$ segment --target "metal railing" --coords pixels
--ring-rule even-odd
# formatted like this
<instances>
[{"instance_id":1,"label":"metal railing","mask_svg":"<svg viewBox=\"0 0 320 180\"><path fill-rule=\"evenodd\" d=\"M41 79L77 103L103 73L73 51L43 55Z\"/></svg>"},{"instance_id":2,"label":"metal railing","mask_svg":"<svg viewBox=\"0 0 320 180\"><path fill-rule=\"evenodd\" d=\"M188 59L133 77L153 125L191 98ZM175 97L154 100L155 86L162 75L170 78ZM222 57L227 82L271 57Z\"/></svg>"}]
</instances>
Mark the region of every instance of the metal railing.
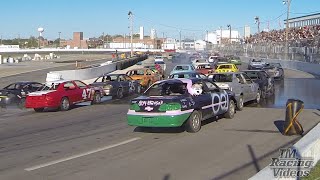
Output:
<instances>
[{"instance_id":1,"label":"metal railing","mask_svg":"<svg viewBox=\"0 0 320 180\"><path fill-rule=\"evenodd\" d=\"M285 51L285 44L279 43L268 43L262 44L238 44L220 45L213 48L214 51L217 51L225 55L232 55L250 57L260 58L277 59L285 60L286 56ZM298 46L302 44L297 44L292 43L289 47L288 56L288 60L293 60L312 63L320 64L320 48L317 46L312 47L304 46ZM297 46L291 46L293 45L299 45Z\"/></svg>"}]
</instances>

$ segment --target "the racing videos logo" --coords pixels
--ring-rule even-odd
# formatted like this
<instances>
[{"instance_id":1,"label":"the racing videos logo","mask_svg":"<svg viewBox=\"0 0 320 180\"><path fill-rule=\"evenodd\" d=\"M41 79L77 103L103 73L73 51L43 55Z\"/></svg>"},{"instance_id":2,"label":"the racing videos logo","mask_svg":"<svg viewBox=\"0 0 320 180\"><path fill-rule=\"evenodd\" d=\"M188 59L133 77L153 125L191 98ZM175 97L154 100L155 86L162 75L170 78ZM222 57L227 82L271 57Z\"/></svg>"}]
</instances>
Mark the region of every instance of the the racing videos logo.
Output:
<instances>
[{"instance_id":1,"label":"the racing videos logo","mask_svg":"<svg viewBox=\"0 0 320 180\"><path fill-rule=\"evenodd\" d=\"M282 177L304 177L309 175L314 163L313 158L299 158L299 157L296 150L288 148L289 149L280 149L280 156L277 158L272 158L272 163L268 166L273 170L274 176L275 177L279 178Z\"/></svg>"}]
</instances>

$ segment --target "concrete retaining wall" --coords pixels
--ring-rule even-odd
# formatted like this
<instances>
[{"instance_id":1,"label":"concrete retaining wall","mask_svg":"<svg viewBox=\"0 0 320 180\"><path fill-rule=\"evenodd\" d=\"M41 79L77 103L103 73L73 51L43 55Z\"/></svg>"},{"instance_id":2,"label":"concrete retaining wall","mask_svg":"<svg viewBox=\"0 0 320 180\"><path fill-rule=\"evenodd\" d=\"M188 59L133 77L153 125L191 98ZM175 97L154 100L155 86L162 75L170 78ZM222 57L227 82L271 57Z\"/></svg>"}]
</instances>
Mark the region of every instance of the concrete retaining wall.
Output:
<instances>
[{"instance_id":1,"label":"concrete retaining wall","mask_svg":"<svg viewBox=\"0 0 320 180\"><path fill-rule=\"evenodd\" d=\"M124 69L135 64L140 61L147 59L148 56L141 56L143 57L139 57L131 59L127 59L115 62L108 64L104 63L99 66L95 67L88 68L82 69L70 70L58 71L54 71L47 73L47 76L46 81L52 81L61 79L70 80L86 80L98 77L104 74L106 74L115 71L115 70Z\"/></svg>"},{"instance_id":2,"label":"concrete retaining wall","mask_svg":"<svg viewBox=\"0 0 320 180\"><path fill-rule=\"evenodd\" d=\"M320 64L314 64L305 62L290 60L286 60L270 59L266 59L265 58L266 62L279 63L281 64L283 68L290 69L298 70L306 72L312 74L320 76ZM247 62L254 58L252 57L241 57L242 61ZM255 58L258 59L260 58Z\"/></svg>"},{"instance_id":3,"label":"concrete retaining wall","mask_svg":"<svg viewBox=\"0 0 320 180\"><path fill-rule=\"evenodd\" d=\"M320 159L320 123L316 126L301 139L295 144L294 144L292 148L297 150L298 155L300 155L299 159L300 158L313 158L314 162L314 166ZM255 175L248 180L264 180L279 179L294 180L298 178L275 178L272 169L268 166L267 166Z\"/></svg>"},{"instance_id":4,"label":"concrete retaining wall","mask_svg":"<svg viewBox=\"0 0 320 180\"><path fill-rule=\"evenodd\" d=\"M55 71L48 73L59 74L62 79L73 80L82 80L94 78L106 73L108 73L116 70L116 64L114 63L111 64L97 67L96 67L84 69L71 70L59 71ZM47 76L48 78L48 75Z\"/></svg>"}]
</instances>

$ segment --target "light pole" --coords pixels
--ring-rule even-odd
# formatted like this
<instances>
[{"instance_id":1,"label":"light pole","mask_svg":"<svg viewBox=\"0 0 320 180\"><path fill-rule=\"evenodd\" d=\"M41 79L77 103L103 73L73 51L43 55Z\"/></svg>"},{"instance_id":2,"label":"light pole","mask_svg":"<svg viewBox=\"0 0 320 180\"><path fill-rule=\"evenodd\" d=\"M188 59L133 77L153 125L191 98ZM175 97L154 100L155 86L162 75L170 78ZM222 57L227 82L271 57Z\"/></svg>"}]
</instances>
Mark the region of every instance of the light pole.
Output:
<instances>
[{"instance_id":1,"label":"light pole","mask_svg":"<svg viewBox=\"0 0 320 180\"><path fill-rule=\"evenodd\" d=\"M231 37L232 33L231 35L232 31L232 28L230 24L226 26L229 28L230 32L229 38L230 42L231 45L232 42Z\"/></svg>"},{"instance_id":2,"label":"light pole","mask_svg":"<svg viewBox=\"0 0 320 180\"><path fill-rule=\"evenodd\" d=\"M131 57L133 57L133 14L130 10L128 14L130 21L130 27L131 41Z\"/></svg>"},{"instance_id":3,"label":"light pole","mask_svg":"<svg viewBox=\"0 0 320 180\"><path fill-rule=\"evenodd\" d=\"M289 19L290 11L291 0L283 0L283 3L284 5L287 4L287 12L286 25L286 29L285 34L286 38L285 47L285 59L288 60L288 51L289 53L288 41L289 25L289 21L288 23Z\"/></svg>"},{"instance_id":4,"label":"light pole","mask_svg":"<svg viewBox=\"0 0 320 180\"><path fill-rule=\"evenodd\" d=\"M182 46L181 37L181 29L179 32L179 40L180 46L180 50L182 50Z\"/></svg>"},{"instance_id":5,"label":"light pole","mask_svg":"<svg viewBox=\"0 0 320 180\"><path fill-rule=\"evenodd\" d=\"M254 18L255 20L256 25L257 23L258 33L260 33L260 20L258 16L257 16Z\"/></svg>"},{"instance_id":6,"label":"light pole","mask_svg":"<svg viewBox=\"0 0 320 180\"><path fill-rule=\"evenodd\" d=\"M220 26L220 44L222 44L222 26Z\"/></svg>"},{"instance_id":7,"label":"light pole","mask_svg":"<svg viewBox=\"0 0 320 180\"><path fill-rule=\"evenodd\" d=\"M58 44L59 48L61 45L61 32L58 32L59 36L59 37L58 41L59 39Z\"/></svg>"}]
</instances>

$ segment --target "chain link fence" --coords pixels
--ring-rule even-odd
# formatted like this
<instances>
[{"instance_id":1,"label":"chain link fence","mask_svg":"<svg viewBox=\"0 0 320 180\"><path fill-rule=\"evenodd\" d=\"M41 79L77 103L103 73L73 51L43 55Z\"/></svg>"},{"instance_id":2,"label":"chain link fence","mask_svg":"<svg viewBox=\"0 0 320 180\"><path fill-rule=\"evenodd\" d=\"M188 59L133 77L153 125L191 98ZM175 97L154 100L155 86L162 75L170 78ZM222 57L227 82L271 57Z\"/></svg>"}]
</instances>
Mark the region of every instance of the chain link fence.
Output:
<instances>
[{"instance_id":1,"label":"chain link fence","mask_svg":"<svg viewBox=\"0 0 320 180\"><path fill-rule=\"evenodd\" d=\"M278 59L282 60L286 59L285 43L268 43L260 44L238 44L222 45L218 45L212 48L215 51L217 51L225 55L232 55L250 57L261 58L274 59ZM290 43L288 53L288 59L291 60L306 62L311 63L320 64L320 48L317 46L303 46L303 43Z\"/></svg>"}]
</instances>

